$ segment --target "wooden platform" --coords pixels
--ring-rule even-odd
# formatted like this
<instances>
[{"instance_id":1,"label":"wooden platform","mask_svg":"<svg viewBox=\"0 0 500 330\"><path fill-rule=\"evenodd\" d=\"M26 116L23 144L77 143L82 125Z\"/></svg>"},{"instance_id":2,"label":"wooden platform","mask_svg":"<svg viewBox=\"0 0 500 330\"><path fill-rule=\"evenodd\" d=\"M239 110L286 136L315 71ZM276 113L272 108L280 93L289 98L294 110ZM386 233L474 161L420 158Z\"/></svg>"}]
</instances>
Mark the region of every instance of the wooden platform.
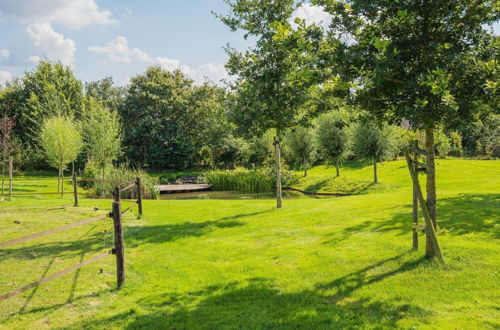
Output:
<instances>
[{"instance_id":1,"label":"wooden platform","mask_svg":"<svg viewBox=\"0 0 500 330\"><path fill-rule=\"evenodd\" d=\"M168 184L164 185L158 185L157 187L161 194L162 193L175 193L190 192L205 191L210 190L212 189L212 185L206 184Z\"/></svg>"}]
</instances>

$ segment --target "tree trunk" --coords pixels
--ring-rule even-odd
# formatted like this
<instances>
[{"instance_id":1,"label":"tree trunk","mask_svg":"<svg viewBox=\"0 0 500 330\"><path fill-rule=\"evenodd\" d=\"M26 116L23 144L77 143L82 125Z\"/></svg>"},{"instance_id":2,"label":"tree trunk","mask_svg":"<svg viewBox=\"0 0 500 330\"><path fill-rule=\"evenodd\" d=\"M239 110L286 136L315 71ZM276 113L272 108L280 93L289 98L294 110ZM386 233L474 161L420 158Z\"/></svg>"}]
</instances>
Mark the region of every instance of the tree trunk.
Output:
<instances>
[{"instance_id":1,"label":"tree trunk","mask_svg":"<svg viewBox=\"0 0 500 330\"><path fill-rule=\"evenodd\" d=\"M418 206L419 208L418 199L418 193L417 188L418 190L417 184L413 183L413 210L412 214L413 232L413 250L416 251L418 250L418 219L419 215ZM418 154L419 153L415 152L414 157L414 167L415 171L417 174L417 182L418 180L418 172L416 172L417 168L418 168L417 164L418 160ZM416 142L415 140L415 147L417 148L419 147L418 143L418 139Z\"/></svg>"},{"instance_id":2,"label":"tree trunk","mask_svg":"<svg viewBox=\"0 0 500 330\"><path fill-rule=\"evenodd\" d=\"M58 172L58 177L57 188L57 192L60 193L60 180L61 174L61 170L59 167Z\"/></svg>"},{"instance_id":3,"label":"tree trunk","mask_svg":"<svg viewBox=\"0 0 500 330\"><path fill-rule=\"evenodd\" d=\"M282 195L281 174L281 165L280 144L280 129L276 127L276 134L274 143L275 147L276 169L276 192L277 208L281 208L282 206Z\"/></svg>"},{"instance_id":4,"label":"tree trunk","mask_svg":"<svg viewBox=\"0 0 500 330\"><path fill-rule=\"evenodd\" d=\"M427 195L426 202L435 232L437 230L436 215L437 217L436 202L436 186L435 163L434 140L434 136L433 127L428 127L425 129L426 139L425 143L426 145L426 187ZM426 252L425 254L427 258L432 258L436 256L436 252L434 249L429 237L429 233L426 229Z\"/></svg>"},{"instance_id":5,"label":"tree trunk","mask_svg":"<svg viewBox=\"0 0 500 330\"><path fill-rule=\"evenodd\" d=\"M377 184L378 182L377 167L377 163L378 162L374 161L374 183Z\"/></svg>"},{"instance_id":6,"label":"tree trunk","mask_svg":"<svg viewBox=\"0 0 500 330\"><path fill-rule=\"evenodd\" d=\"M62 169L61 172L61 196L64 196L64 169Z\"/></svg>"},{"instance_id":7,"label":"tree trunk","mask_svg":"<svg viewBox=\"0 0 500 330\"><path fill-rule=\"evenodd\" d=\"M5 176L5 156L2 163L2 175L1 192L1 196L4 197L4 192Z\"/></svg>"},{"instance_id":8,"label":"tree trunk","mask_svg":"<svg viewBox=\"0 0 500 330\"><path fill-rule=\"evenodd\" d=\"M337 160L336 163L336 176L339 177L340 175L340 171L339 160Z\"/></svg>"}]
</instances>

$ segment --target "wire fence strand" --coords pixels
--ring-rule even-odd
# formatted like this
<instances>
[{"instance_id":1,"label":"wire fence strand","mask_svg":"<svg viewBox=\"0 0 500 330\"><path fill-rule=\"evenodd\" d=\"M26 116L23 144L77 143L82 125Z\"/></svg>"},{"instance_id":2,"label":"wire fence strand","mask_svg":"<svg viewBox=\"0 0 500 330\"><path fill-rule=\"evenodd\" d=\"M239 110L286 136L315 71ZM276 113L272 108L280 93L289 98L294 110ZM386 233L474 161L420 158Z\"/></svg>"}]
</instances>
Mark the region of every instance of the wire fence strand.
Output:
<instances>
[{"instance_id":1,"label":"wire fence strand","mask_svg":"<svg viewBox=\"0 0 500 330\"><path fill-rule=\"evenodd\" d=\"M98 260L102 259L111 253L111 250L106 252L102 253L91 258L83 262L63 270L37 281L24 286L1 296L0 297L0 301L3 301L9 298L17 295L30 289L38 286L45 283L62 276L73 271L83 267L89 264Z\"/></svg>"},{"instance_id":2,"label":"wire fence strand","mask_svg":"<svg viewBox=\"0 0 500 330\"><path fill-rule=\"evenodd\" d=\"M66 225L45 231L33 234L15 239L0 243L0 248L4 248L12 245L21 243L35 239L44 236L62 231L73 228L107 218L107 215L104 215L96 217L87 219L74 223Z\"/></svg>"}]
</instances>

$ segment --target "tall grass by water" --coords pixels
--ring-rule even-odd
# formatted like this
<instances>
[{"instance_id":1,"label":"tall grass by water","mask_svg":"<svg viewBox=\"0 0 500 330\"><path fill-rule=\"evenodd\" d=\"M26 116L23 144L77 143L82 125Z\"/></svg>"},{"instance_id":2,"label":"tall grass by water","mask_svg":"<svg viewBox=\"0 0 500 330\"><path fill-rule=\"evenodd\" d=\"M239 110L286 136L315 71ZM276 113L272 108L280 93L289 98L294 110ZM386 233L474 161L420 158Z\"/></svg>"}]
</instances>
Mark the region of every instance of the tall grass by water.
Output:
<instances>
[{"instance_id":1,"label":"tall grass by water","mask_svg":"<svg viewBox=\"0 0 500 330\"><path fill-rule=\"evenodd\" d=\"M254 192L265 192L273 190L274 178L268 175L268 173L262 169L247 170L243 169L238 169L236 170L218 170L205 172L204 177L208 184L211 184L215 190L222 191L231 191Z\"/></svg>"},{"instance_id":2,"label":"tall grass by water","mask_svg":"<svg viewBox=\"0 0 500 330\"><path fill-rule=\"evenodd\" d=\"M208 171L203 174L205 181L213 186L214 190L221 191L235 191L256 193L259 192L268 192L272 191L276 181L274 170L270 168L251 169L251 170L239 168L234 170L218 170ZM282 182L283 186L288 186L296 181L295 175L286 169L282 171Z\"/></svg>"}]
</instances>

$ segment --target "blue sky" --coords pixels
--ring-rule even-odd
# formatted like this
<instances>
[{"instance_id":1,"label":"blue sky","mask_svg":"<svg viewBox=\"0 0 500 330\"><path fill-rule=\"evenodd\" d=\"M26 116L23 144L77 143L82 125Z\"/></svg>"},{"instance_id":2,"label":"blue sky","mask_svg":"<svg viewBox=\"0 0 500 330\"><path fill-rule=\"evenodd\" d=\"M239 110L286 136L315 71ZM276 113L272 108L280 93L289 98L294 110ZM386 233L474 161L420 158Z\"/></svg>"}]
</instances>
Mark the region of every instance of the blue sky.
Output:
<instances>
[{"instance_id":1,"label":"blue sky","mask_svg":"<svg viewBox=\"0 0 500 330\"><path fill-rule=\"evenodd\" d=\"M21 76L24 71L32 69L40 58L45 57L52 60L61 60L64 64L72 65L77 76L84 81L97 80L110 75L118 85L126 83L131 76L143 72L149 65L160 65L167 69L179 68L196 81L203 81L206 76L215 82L227 76L223 66L227 58L222 46L228 43L240 49L248 46L239 32L234 33L212 15L211 11L222 13L227 12L227 5L221 0L120 0L0 0L0 84L11 77ZM325 19L325 14L315 8L307 7L298 16L318 22ZM496 24L496 32L500 32L500 26Z\"/></svg>"},{"instance_id":2,"label":"blue sky","mask_svg":"<svg viewBox=\"0 0 500 330\"><path fill-rule=\"evenodd\" d=\"M211 14L212 10L221 13L227 12L227 7L222 0L131 1L93 0L0 0L0 71L6 72L12 76L18 76L35 66L38 59L44 57L54 60L58 59L72 65L77 76L85 81L97 80L107 76L112 76L117 84L125 83L131 76L142 72L150 65L159 64L167 68L181 68L195 79L202 80L205 75L214 80L225 77L224 65L226 58L223 46L229 42L236 47L245 47L241 33L234 33Z\"/></svg>"}]
</instances>

